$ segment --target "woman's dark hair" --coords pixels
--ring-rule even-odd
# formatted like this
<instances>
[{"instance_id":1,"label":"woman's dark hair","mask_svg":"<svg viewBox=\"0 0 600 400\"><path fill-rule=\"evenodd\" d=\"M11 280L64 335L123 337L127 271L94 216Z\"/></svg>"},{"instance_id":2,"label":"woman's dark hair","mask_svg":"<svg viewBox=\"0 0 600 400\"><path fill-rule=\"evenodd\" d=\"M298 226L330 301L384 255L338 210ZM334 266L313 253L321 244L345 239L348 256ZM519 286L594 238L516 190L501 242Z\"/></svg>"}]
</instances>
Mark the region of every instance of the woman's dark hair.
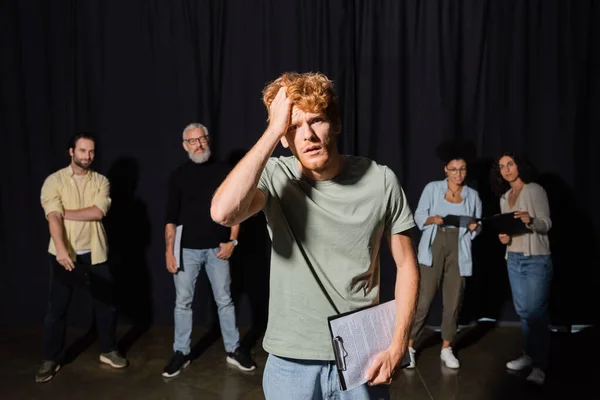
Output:
<instances>
[{"instance_id":1,"label":"woman's dark hair","mask_svg":"<svg viewBox=\"0 0 600 400\"><path fill-rule=\"evenodd\" d=\"M436 152L437 158L443 162L446 167L452 160L463 160L467 165L475 159L476 150L474 144L468 140L460 139L449 141L442 141L436 148Z\"/></svg>"},{"instance_id":2,"label":"woman's dark hair","mask_svg":"<svg viewBox=\"0 0 600 400\"><path fill-rule=\"evenodd\" d=\"M87 132L80 132L75 134L69 139L68 146L67 150L73 149L74 151L77 141L80 139L85 139L93 141L95 146L97 147L97 141L95 135L91 133Z\"/></svg>"},{"instance_id":3,"label":"woman's dark hair","mask_svg":"<svg viewBox=\"0 0 600 400\"><path fill-rule=\"evenodd\" d=\"M503 152L495 161L490 172L491 186L493 191L497 196L501 196L509 190L510 184L504 180L500 172L499 164L500 158L507 156L513 159L519 171L519 178L525 183L529 183L534 181L536 177L536 172L534 168L525 156L517 154L513 152Z\"/></svg>"}]
</instances>

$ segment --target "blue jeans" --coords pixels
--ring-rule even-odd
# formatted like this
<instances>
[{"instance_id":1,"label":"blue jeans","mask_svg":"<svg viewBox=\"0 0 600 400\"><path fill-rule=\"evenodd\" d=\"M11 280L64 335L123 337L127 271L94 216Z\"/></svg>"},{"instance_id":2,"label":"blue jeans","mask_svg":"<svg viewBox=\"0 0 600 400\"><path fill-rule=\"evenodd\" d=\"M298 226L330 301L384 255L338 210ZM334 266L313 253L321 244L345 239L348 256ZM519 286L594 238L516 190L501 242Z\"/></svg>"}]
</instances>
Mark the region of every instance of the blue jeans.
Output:
<instances>
[{"instance_id":1,"label":"blue jeans","mask_svg":"<svg viewBox=\"0 0 600 400\"><path fill-rule=\"evenodd\" d=\"M263 376L263 391L267 400L366 400L374 399L379 400L389 400L390 396L388 385L369 386L365 384L347 391L340 391L337 370L333 361L304 360L279 357L269 354Z\"/></svg>"},{"instance_id":2,"label":"blue jeans","mask_svg":"<svg viewBox=\"0 0 600 400\"><path fill-rule=\"evenodd\" d=\"M205 265L208 278L210 282L217 307L222 336L226 352L233 352L239 345L239 331L236 324L235 308L231 297L230 288L231 279L229 261L217 258L216 254L221 248L196 250L183 248L183 267L174 276L174 280L176 292L176 300L174 316L175 330L174 351L179 351L186 355L190 353L191 335L193 322L192 305L196 282L201 268Z\"/></svg>"},{"instance_id":3,"label":"blue jeans","mask_svg":"<svg viewBox=\"0 0 600 400\"><path fill-rule=\"evenodd\" d=\"M521 253L509 252L507 259L508 271L513 300L516 311L520 318L523 333L525 353L532 358L533 366L544 369L548 367L550 348L550 338L548 304L549 293L553 272L552 260L550 255L543 255L525 256Z\"/></svg>"}]
</instances>

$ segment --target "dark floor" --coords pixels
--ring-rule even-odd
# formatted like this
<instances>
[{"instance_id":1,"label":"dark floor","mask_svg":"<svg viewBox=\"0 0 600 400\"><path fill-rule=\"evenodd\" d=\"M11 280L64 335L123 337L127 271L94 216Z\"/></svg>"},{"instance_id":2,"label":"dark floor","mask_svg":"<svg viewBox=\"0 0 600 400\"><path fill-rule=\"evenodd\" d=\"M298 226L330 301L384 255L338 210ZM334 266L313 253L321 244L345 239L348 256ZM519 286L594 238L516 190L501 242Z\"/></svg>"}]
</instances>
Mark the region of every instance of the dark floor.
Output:
<instances>
[{"instance_id":1,"label":"dark floor","mask_svg":"<svg viewBox=\"0 0 600 400\"><path fill-rule=\"evenodd\" d=\"M41 332L40 328L0 328L0 351L4 355L0 368L0 399L207 399L264 399L260 383L267 355L258 344L253 352L259 368L251 373L243 373L225 363L221 339L202 341L207 332L199 327L193 334L199 356L180 376L165 381L160 374L171 355L172 327L154 327L139 338L128 350L130 366L123 370L114 370L99 363L96 343L91 343L84 330L73 328L68 331L68 344L75 344L75 350L69 353L75 359L63 368L51 382L37 385L33 378L40 362ZM527 385L522 375L508 373L504 367L505 362L519 353L520 331L517 327L496 327L483 325L462 331L456 344L458 357L462 363L461 369L455 372L440 365L438 335L432 332L427 334L418 356L418 369L401 371L392 386L392 398L406 400L419 399L561 399L600 398L597 342L598 332L592 329L575 334L553 334L553 364L548 373L548 384L541 389ZM122 338L127 333L124 327L118 331ZM84 350L78 356L78 348Z\"/></svg>"}]
</instances>

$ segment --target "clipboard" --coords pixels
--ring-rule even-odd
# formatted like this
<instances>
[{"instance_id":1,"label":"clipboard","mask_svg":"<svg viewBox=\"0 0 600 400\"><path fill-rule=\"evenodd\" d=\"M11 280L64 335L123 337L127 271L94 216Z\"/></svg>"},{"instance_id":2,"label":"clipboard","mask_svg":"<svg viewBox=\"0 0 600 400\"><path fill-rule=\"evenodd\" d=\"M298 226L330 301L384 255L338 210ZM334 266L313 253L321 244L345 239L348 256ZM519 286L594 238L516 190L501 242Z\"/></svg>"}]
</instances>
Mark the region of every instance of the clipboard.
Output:
<instances>
[{"instance_id":1,"label":"clipboard","mask_svg":"<svg viewBox=\"0 0 600 400\"><path fill-rule=\"evenodd\" d=\"M532 232L519 218L514 218L515 212L505 213L497 214L487 217L483 219L483 224L484 228L490 228L499 233L503 233L509 235L516 235L530 233Z\"/></svg>"},{"instance_id":2,"label":"clipboard","mask_svg":"<svg viewBox=\"0 0 600 400\"><path fill-rule=\"evenodd\" d=\"M447 226L451 226L459 228L460 227L467 227L470 223L479 221L477 218L465 215L455 215L451 214L443 217L444 225Z\"/></svg>"},{"instance_id":3,"label":"clipboard","mask_svg":"<svg viewBox=\"0 0 600 400\"><path fill-rule=\"evenodd\" d=\"M366 383L363 377L365 372L370 366L374 356L389 347L395 326L395 299L384 303L375 305L328 317L328 326L332 341L333 350L341 391L345 391ZM359 333L353 329L347 329L347 334L341 334L342 330L338 328L344 324L344 319L348 320L350 326L370 318L375 318L380 322L385 319L387 315L387 323L377 324L377 331L384 334L385 338L369 338L377 340L359 349L355 344ZM398 366L403 369L410 364L410 356L407 348ZM376 349L372 354L367 354L369 349ZM367 342L368 338L363 334L361 338ZM376 315L383 315L382 319L374 316Z\"/></svg>"},{"instance_id":4,"label":"clipboard","mask_svg":"<svg viewBox=\"0 0 600 400\"><path fill-rule=\"evenodd\" d=\"M178 225L177 227L176 225L176 230L174 242L174 254L176 261L177 270L183 270L183 260L181 243L182 239L183 231L183 225Z\"/></svg>"}]
</instances>

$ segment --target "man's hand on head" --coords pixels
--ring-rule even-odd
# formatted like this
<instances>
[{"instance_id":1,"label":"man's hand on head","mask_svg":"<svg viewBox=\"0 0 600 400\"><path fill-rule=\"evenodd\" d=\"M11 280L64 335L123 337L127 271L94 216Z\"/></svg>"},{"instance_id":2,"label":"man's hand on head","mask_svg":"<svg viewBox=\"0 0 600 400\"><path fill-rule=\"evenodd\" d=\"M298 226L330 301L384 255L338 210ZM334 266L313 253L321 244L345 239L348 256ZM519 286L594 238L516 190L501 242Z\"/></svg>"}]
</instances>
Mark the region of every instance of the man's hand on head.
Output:
<instances>
[{"instance_id":1,"label":"man's hand on head","mask_svg":"<svg viewBox=\"0 0 600 400\"><path fill-rule=\"evenodd\" d=\"M282 86L279 90L276 96L271 103L269 107L269 120L270 122L267 131L279 134L280 138L287 132L291 118L291 102L287 96L286 92L287 88Z\"/></svg>"}]
</instances>

